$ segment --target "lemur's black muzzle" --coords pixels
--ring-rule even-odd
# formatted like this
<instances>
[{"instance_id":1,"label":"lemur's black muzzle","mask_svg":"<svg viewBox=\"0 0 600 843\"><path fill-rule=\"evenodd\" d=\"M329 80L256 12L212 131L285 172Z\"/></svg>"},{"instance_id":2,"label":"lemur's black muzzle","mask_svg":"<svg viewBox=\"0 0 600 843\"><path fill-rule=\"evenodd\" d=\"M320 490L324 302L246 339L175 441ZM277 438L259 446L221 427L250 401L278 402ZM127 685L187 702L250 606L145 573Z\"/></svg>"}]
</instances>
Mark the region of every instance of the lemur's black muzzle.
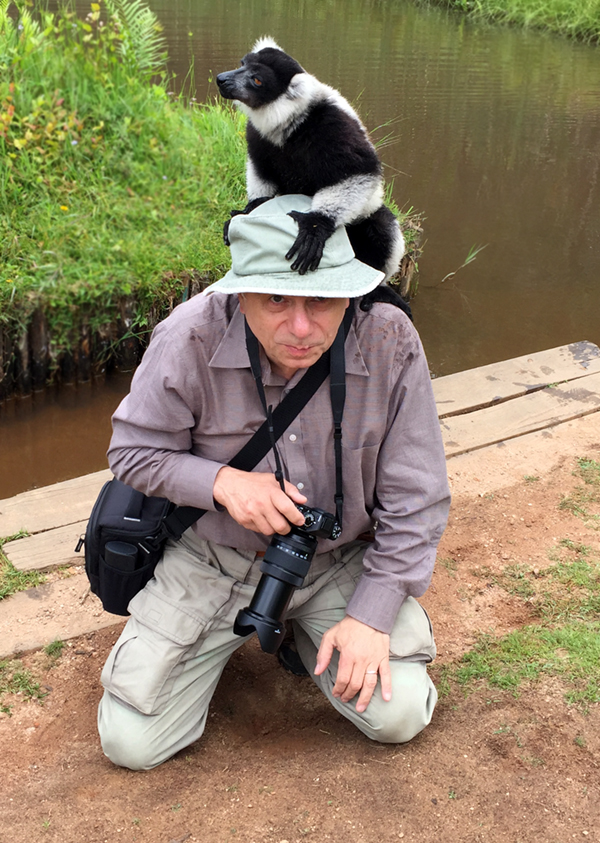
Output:
<instances>
[{"instance_id":1,"label":"lemur's black muzzle","mask_svg":"<svg viewBox=\"0 0 600 843\"><path fill-rule=\"evenodd\" d=\"M239 70L233 70L221 73L215 78L221 95L225 98L230 99L234 99L237 90L236 79Z\"/></svg>"}]
</instances>

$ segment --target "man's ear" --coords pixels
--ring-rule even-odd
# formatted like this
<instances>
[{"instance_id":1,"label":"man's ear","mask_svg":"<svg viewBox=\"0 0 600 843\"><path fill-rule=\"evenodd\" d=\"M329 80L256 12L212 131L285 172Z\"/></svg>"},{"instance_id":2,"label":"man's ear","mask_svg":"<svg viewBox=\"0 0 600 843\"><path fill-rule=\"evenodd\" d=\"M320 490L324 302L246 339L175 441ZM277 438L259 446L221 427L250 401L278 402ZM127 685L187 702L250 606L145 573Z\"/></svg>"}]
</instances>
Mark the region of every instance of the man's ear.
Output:
<instances>
[{"instance_id":1,"label":"man's ear","mask_svg":"<svg viewBox=\"0 0 600 843\"><path fill-rule=\"evenodd\" d=\"M240 312L245 315L245 298L243 293L238 293L238 297Z\"/></svg>"}]
</instances>

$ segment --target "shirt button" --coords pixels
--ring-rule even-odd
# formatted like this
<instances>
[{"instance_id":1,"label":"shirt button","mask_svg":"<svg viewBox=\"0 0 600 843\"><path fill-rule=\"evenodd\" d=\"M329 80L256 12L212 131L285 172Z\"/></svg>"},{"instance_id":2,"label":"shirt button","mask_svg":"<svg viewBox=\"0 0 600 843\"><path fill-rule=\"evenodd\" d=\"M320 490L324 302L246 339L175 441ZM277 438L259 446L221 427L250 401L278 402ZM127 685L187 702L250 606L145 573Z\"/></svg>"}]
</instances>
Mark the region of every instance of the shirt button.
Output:
<instances>
[{"instance_id":1,"label":"shirt button","mask_svg":"<svg viewBox=\"0 0 600 843\"><path fill-rule=\"evenodd\" d=\"M300 491L301 490L304 488L304 484L302 482L298 482L300 483L297 483L297 487Z\"/></svg>"},{"instance_id":2,"label":"shirt button","mask_svg":"<svg viewBox=\"0 0 600 843\"><path fill-rule=\"evenodd\" d=\"M291 434L289 437L290 441L294 442L297 440L297 436L295 434Z\"/></svg>"}]
</instances>

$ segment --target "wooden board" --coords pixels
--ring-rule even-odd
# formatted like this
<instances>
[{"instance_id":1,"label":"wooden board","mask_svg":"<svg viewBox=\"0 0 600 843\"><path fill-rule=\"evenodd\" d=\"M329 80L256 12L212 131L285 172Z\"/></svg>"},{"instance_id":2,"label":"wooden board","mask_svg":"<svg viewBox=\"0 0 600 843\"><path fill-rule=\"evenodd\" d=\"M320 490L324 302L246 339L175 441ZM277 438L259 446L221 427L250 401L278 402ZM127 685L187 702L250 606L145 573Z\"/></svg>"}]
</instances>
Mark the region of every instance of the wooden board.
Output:
<instances>
[{"instance_id":1,"label":"wooden board","mask_svg":"<svg viewBox=\"0 0 600 843\"><path fill-rule=\"evenodd\" d=\"M450 457L538 430L600 410L600 372L556 387L552 387L506 402L469 413L440 420L446 456Z\"/></svg>"},{"instance_id":2,"label":"wooden board","mask_svg":"<svg viewBox=\"0 0 600 843\"><path fill-rule=\"evenodd\" d=\"M432 383L439 417L443 418L467 412L524 395L549 385L580 378L600 371L600 349L591 342L583 341L575 343L434 379Z\"/></svg>"},{"instance_id":3,"label":"wooden board","mask_svg":"<svg viewBox=\"0 0 600 843\"><path fill-rule=\"evenodd\" d=\"M20 494L11 498L0 501L0 536L7 537L14 535L24 529L31 534L74 523L88 518L92 507L103 484L113 476L109 469Z\"/></svg>"},{"instance_id":4,"label":"wooden board","mask_svg":"<svg viewBox=\"0 0 600 843\"><path fill-rule=\"evenodd\" d=\"M21 571L38 570L44 570L69 565L82 565L84 561L83 549L80 553L75 553L74 549L80 536L85 533L87 520L60 527L6 543L3 548L4 554L17 570Z\"/></svg>"},{"instance_id":5,"label":"wooden board","mask_svg":"<svg viewBox=\"0 0 600 843\"><path fill-rule=\"evenodd\" d=\"M0 601L0 660L46 646L56 640L65 641L101 628L123 625L126 618L104 612L99 599L92 594L87 594L88 584L85 575L81 574L36 587L13 595L7 600ZM63 609L64 604L69 607L68 611Z\"/></svg>"}]
</instances>

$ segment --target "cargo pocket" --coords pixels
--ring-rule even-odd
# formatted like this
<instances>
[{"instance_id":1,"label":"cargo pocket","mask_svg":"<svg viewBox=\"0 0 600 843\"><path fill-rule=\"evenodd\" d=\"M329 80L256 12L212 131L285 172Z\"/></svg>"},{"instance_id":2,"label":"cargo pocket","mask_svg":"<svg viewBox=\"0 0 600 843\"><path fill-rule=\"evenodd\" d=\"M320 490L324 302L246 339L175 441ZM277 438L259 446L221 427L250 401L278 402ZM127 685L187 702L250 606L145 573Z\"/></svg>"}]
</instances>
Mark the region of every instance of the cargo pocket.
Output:
<instances>
[{"instance_id":1,"label":"cargo pocket","mask_svg":"<svg viewBox=\"0 0 600 843\"><path fill-rule=\"evenodd\" d=\"M390 636L390 658L413 662L430 662L436 657L436 648L431 623L427 613L417 600L411 597L407 597L400 609Z\"/></svg>"},{"instance_id":2,"label":"cargo pocket","mask_svg":"<svg viewBox=\"0 0 600 843\"><path fill-rule=\"evenodd\" d=\"M190 647L200 638L204 625L201 620L178 607L167 602L157 594L146 589L138 594L131 607L131 617L109 656L101 675L102 685L112 694L120 700L143 714L152 715L161 713L165 708L171 694L175 680L183 671L183 658Z\"/></svg>"}]
</instances>

